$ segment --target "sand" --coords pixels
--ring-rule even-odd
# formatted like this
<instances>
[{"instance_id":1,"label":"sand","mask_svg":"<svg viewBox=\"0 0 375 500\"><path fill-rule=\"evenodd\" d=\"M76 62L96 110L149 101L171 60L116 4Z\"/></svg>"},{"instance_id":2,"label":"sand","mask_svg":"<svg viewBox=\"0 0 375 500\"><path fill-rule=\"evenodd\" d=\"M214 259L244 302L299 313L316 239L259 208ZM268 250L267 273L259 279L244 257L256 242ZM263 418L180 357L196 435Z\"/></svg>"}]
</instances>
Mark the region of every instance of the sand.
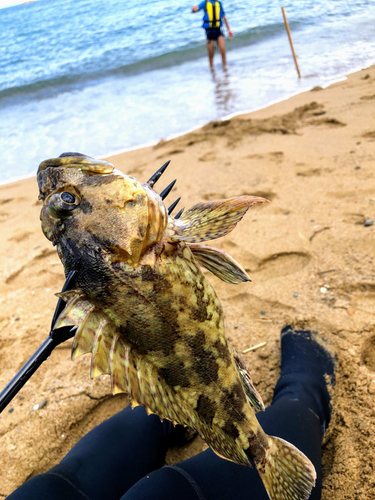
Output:
<instances>
[{"instance_id":1,"label":"sand","mask_svg":"<svg viewBox=\"0 0 375 500\"><path fill-rule=\"evenodd\" d=\"M227 335L239 352L265 340L267 346L244 355L259 391L268 405L279 373L280 329L287 324L315 329L337 357L337 380L334 396L334 415L323 444L323 500L375 499L375 318L374 225L366 226L364 221L375 218L375 195L373 179L375 152L375 67L371 67L325 89L316 88L259 111L221 122L213 122L198 130L170 141L162 141L156 146L125 153L109 158L119 169L144 181L168 158L173 161L157 187L159 191L177 177L178 182L167 204L182 195L180 206L188 207L200 201L246 194L265 196L273 203L251 208L237 229L213 245L229 252L250 274L253 282L237 285L225 284L207 273L222 302L226 316ZM28 478L55 465L83 434L127 404L126 395L111 397L109 376L103 376L92 381L89 377L89 355L71 362L69 341L57 348L0 416L0 498L4 498ZM54 293L59 291L64 281L62 266L55 251L40 231L38 194L35 177L0 187L0 388L4 387L47 336L56 300ZM166 462L172 463L192 455L205 447L198 437L191 445L169 451Z\"/></svg>"}]
</instances>

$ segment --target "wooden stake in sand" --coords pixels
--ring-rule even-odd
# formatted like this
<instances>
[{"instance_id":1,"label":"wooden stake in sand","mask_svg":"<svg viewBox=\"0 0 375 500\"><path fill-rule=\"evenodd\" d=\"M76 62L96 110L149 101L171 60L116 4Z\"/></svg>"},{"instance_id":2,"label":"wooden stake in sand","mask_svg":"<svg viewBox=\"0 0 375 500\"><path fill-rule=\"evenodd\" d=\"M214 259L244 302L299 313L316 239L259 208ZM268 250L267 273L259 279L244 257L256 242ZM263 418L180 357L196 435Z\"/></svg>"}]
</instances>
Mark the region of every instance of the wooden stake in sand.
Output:
<instances>
[{"instance_id":1,"label":"wooden stake in sand","mask_svg":"<svg viewBox=\"0 0 375 500\"><path fill-rule=\"evenodd\" d=\"M284 7L281 7L285 25L287 32L291 48L294 60L298 75L299 78L301 78L301 76L298 64L296 55L294 49L293 43L290 31L289 26Z\"/></svg>"}]
</instances>

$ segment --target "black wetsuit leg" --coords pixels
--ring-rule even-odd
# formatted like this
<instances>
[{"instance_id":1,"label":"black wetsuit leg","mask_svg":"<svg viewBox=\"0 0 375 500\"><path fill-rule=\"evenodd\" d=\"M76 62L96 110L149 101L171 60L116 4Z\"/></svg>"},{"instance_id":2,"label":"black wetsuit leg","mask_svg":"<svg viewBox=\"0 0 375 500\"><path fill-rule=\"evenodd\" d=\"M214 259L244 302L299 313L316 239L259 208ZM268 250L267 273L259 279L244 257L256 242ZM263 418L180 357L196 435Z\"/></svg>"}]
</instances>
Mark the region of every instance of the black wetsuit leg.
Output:
<instances>
[{"instance_id":1,"label":"black wetsuit leg","mask_svg":"<svg viewBox=\"0 0 375 500\"><path fill-rule=\"evenodd\" d=\"M265 411L257 414L257 418L267 434L285 439L301 450L314 464L317 474L316 485L313 490L309 500L319 500L321 496L322 475L321 462L321 444L324 430L330 419L330 398L325 377L326 373L334 381L334 364L330 355L317 343L313 340L314 334L308 331L294 331L288 327L283 330L281 342L282 352L281 375L274 392L273 402ZM270 500L255 469L237 465L225 460L221 459L209 449L204 452L175 466L165 467L156 471L139 481L123 496L121 500L175 500L178 496L180 500Z\"/></svg>"},{"instance_id":2,"label":"black wetsuit leg","mask_svg":"<svg viewBox=\"0 0 375 500\"><path fill-rule=\"evenodd\" d=\"M138 407L133 410L128 407L95 428L82 438L63 459L59 464L46 473L33 477L8 497L11 500L89 500L117 500L136 482L144 476L163 465L166 451L169 443L169 437L175 430L170 422L166 420L162 423L156 415L147 415L143 407Z\"/></svg>"},{"instance_id":3,"label":"black wetsuit leg","mask_svg":"<svg viewBox=\"0 0 375 500\"><path fill-rule=\"evenodd\" d=\"M121 500L185 500L270 500L261 480L255 469L237 465L234 463L221 459L209 449L204 452L175 466L162 468L141 479L123 496ZM321 423L315 414L297 392L291 394L288 390L284 395L279 393L279 399L264 411L256 416L267 434L282 437L296 446L308 456L315 466L318 476L317 483L310 500L319 500L321 495L321 446L322 436Z\"/></svg>"},{"instance_id":4,"label":"black wetsuit leg","mask_svg":"<svg viewBox=\"0 0 375 500\"><path fill-rule=\"evenodd\" d=\"M167 420L161 423L158 417L147 415L142 407L131 411L129 407L98 426L81 439L59 464L48 472L32 478L7 498L11 500L39 500L43 498L54 500L149 500L228 500L235 498L242 500L269 500L257 471L219 458L210 449L175 466L161 468L168 445L181 427L174 428ZM310 458L315 466L318 476L317 484L312 493L311 500L319 500L321 493L321 442L324 425L329 419L329 397L323 373L331 374L327 365L331 361L333 371L332 359L323 354L312 345L310 332L301 332L296 338L295 333L287 331L282 338L282 363L281 376L276 387L272 405L256 416L267 434L284 438L296 446Z\"/></svg>"}]
</instances>

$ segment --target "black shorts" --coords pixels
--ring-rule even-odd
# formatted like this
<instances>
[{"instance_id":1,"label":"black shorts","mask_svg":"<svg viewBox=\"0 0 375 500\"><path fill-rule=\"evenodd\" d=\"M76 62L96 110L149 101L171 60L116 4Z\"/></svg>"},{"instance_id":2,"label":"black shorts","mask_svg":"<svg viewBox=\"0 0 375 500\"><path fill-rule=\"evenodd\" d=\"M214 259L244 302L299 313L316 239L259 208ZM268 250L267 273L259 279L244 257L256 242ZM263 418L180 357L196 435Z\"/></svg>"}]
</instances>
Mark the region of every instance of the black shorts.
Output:
<instances>
[{"instance_id":1,"label":"black shorts","mask_svg":"<svg viewBox=\"0 0 375 500\"><path fill-rule=\"evenodd\" d=\"M206 34L207 40L212 40L216 41L220 36L224 36L224 35L221 30L221 28L206 28Z\"/></svg>"}]
</instances>

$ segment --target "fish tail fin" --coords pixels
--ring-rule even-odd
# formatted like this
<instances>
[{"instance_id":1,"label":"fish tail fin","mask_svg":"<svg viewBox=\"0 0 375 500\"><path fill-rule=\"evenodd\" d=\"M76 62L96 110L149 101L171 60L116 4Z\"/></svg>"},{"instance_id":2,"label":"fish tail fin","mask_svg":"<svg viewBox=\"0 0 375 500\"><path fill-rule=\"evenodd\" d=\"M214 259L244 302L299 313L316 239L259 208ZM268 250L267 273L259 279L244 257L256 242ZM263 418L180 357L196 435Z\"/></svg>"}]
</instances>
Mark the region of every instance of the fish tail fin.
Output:
<instances>
[{"instance_id":1,"label":"fish tail fin","mask_svg":"<svg viewBox=\"0 0 375 500\"><path fill-rule=\"evenodd\" d=\"M315 483L316 477L316 472L314 466L308 458L294 446L286 441L280 438L268 436L269 442L269 447L266 452L265 459L262 463L255 464L268 494L271 500L307 500Z\"/></svg>"}]
</instances>

